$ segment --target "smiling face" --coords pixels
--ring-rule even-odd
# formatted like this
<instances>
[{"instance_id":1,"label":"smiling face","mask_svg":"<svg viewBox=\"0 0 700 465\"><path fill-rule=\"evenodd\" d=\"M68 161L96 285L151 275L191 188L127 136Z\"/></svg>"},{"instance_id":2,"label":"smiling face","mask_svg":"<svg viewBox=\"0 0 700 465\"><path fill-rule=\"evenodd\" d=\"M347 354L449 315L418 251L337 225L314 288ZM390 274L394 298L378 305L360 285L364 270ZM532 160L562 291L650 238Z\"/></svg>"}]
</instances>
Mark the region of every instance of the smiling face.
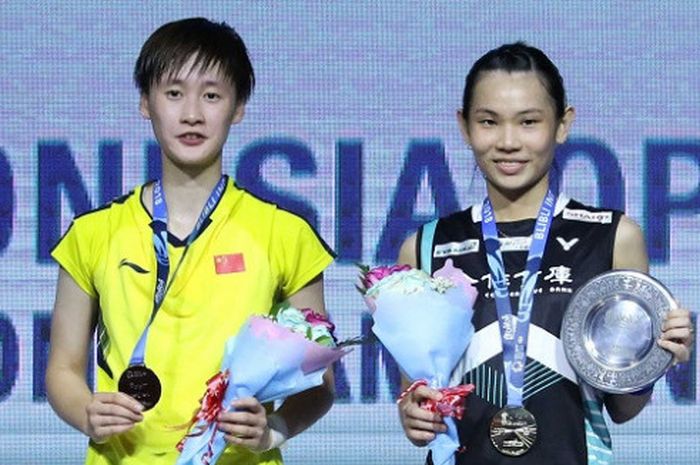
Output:
<instances>
[{"instance_id":1,"label":"smiling face","mask_svg":"<svg viewBox=\"0 0 700 465\"><path fill-rule=\"evenodd\" d=\"M151 120L154 133L162 152L164 173L173 168L193 174L212 169L221 170L221 155L223 146L226 141L231 125L240 122L244 113L244 105L236 102L235 90L230 80L225 78L216 66L205 69L193 68L194 58L190 58L179 72L169 76L165 76L156 84L151 87L147 95L141 95L140 110L144 117Z\"/></svg>"},{"instance_id":2,"label":"smiling face","mask_svg":"<svg viewBox=\"0 0 700 465\"><path fill-rule=\"evenodd\" d=\"M565 141L574 115L572 107L567 108L562 118L557 118L553 100L535 71L514 72L488 71L481 74L474 88L472 99L466 115L458 114L458 121L466 141L471 145L477 163L486 180L490 198L498 195L512 200L530 194L537 197L543 196L548 186L548 173L553 161L556 146Z\"/></svg>"}]
</instances>

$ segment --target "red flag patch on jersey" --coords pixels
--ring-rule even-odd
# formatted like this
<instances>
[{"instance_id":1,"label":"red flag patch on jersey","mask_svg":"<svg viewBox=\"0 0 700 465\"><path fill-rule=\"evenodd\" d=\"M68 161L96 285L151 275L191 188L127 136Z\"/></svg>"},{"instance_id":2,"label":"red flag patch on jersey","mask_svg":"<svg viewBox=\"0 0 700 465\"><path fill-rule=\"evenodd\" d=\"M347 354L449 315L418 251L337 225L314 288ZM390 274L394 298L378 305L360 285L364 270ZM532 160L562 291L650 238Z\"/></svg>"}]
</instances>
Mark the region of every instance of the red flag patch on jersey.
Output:
<instances>
[{"instance_id":1,"label":"red flag patch on jersey","mask_svg":"<svg viewBox=\"0 0 700 465\"><path fill-rule=\"evenodd\" d=\"M214 255L215 270L217 274L223 274L240 272L245 271L244 257L242 253L233 253L235 254Z\"/></svg>"}]
</instances>

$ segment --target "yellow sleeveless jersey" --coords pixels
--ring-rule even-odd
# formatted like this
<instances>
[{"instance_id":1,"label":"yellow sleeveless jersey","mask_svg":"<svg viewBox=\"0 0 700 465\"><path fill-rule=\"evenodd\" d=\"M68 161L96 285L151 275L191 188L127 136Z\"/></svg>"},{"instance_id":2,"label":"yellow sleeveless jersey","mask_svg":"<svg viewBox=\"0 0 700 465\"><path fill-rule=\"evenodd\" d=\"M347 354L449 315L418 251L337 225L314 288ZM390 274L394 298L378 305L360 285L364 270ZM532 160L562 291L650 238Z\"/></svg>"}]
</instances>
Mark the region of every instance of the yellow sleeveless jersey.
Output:
<instances>
[{"instance_id":1,"label":"yellow sleeveless jersey","mask_svg":"<svg viewBox=\"0 0 700 465\"><path fill-rule=\"evenodd\" d=\"M150 329L144 363L160 377L162 397L153 409L144 413L144 420L128 433L112 437L106 444L90 444L85 463L89 465L118 464L174 464L178 454L175 446L183 436L205 390L205 382L219 370L226 340L235 334L250 315L267 313L274 303L294 294L324 270L333 261L333 254L310 226L299 217L261 200L238 188L229 179L225 192L197 238L193 241ZM156 275L156 260L152 241L151 216L143 204L142 187L98 209L77 217L53 251L53 256L84 291L99 302L97 391L116 391L119 377L127 367L133 350L151 315ZM258 455L244 448L229 447L216 464L280 464L281 458L278 449ZM170 236L168 247L171 277L185 249L184 241Z\"/></svg>"}]
</instances>

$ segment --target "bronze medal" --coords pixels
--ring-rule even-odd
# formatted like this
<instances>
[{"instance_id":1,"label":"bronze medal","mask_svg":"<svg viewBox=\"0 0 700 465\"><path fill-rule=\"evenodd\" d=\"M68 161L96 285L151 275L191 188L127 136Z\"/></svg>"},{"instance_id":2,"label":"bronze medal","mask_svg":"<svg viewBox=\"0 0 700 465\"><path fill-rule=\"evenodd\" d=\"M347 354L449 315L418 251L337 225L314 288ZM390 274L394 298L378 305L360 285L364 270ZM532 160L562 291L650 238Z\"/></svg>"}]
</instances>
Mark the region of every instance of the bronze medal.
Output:
<instances>
[{"instance_id":1,"label":"bronze medal","mask_svg":"<svg viewBox=\"0 0 700 465\"><path fill-rule=\"evenodd\" d=\"M150 410L157 404L161 396L161 384L156 374L144 365L132 365L125 370L120 377L118 384L118 390L132 397L144 406L144 411Z\"/></svg>"},{"instance_id":2,"label":"bronze medal","mask_svg":"<svg viewBox=\"0 0 700 465\"><path fill-rule=\"evenodd\" d=\"M520 456L528 452L535 442L537 437L537 424L534 416L523 407L507 406L494 415L490 425L490 439L495 448L501 453L508 456Z\"/></svg>"}]
</instances>

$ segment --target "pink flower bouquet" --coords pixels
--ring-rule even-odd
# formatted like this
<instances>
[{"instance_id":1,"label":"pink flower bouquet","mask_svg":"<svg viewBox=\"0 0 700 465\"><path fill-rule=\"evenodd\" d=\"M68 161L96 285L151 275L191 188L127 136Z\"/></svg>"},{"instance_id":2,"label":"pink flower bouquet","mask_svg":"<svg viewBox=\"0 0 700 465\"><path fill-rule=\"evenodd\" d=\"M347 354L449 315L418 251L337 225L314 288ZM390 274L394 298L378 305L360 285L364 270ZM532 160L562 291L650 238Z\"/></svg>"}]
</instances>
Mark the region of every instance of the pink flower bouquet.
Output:
<instances>
[{"instance_id":1,"label":"pink flower bouquet","mask_svg":"<svg viewBox=\"0 0 700 465\"><path fill-rule=\"evenodd\" d=\"M437 389L447 389L451 373L465 351L474 332L472 323L473 305L477 293L462 271L454 267L452 260L448 259L444 267L434 273L433 277L424 272L405 265L388 267L364 268L358 288L363 295L373 317L372 331L394 358L405 375L415 382L422 380L431 387ZM434 465L455 464L454 453L460 446L453 417L461 417L462 410L451 397L451 405L423 406L443 414L448 431L437 435L429 445ZM461 403L472 390L474 386L464 386L457 390L462 394Z\"/></svg>"},{"instance_id":2,"label":"pink flower bouquet","mask_svg":"<svg viewBox=\"0 0 700 465\"><path fill-rule=\"evenodd\" d=\"M191 429L178 446L181 452L176 465L206 465L215 463L226 446L223 433L218 430L216 418L220 412L229 410L233 400L253 395L262 403L281 399L322 384L322 377L327 367L348 352L338 348L333 333L334 326L326 317L307 309L300 310L287 306L277 307L268 317L253 316L242 326L238 334L227 341L220 371L207 382L207 389L201 401L201 407L194 417Z\"/></svg>"}]
</instances>

